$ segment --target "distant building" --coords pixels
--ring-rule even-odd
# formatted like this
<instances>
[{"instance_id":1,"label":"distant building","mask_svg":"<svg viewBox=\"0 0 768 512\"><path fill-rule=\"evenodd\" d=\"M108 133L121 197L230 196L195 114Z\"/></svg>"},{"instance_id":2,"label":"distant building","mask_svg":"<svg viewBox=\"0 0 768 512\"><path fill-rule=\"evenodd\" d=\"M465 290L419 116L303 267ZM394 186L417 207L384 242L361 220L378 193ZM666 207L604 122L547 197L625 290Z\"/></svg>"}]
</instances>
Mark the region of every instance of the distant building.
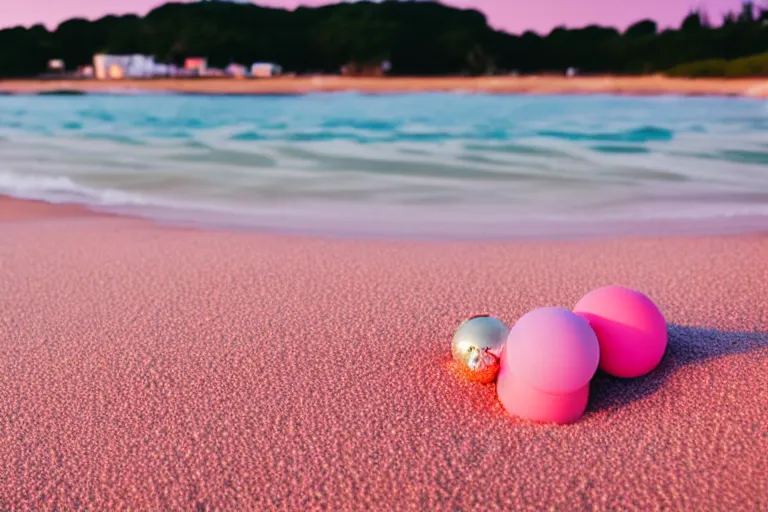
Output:
<instances>
[{"instance_id":1,"label":"distant building","mask_svg":"<svg viewBox=\"0 0 768 512\"><path fill-rule=\"evenodd\" d=\"M197 57L190 57L185 60L184 68L187 72L191 72L200 76L205 75L208 68L207 62L207 58Z\"/></svg>"},{"instance_id":2,"label":"distant building","mask_svg":"<svg viewBox=\"0 0 768 512\"><path fill-rule=\"evenodd\" d=\"M240 64L232 63L225 70L227 74L233 77L238 78L243 78L248 75L248 71L245 66Z\"/></svg>"},{"instance_id":3,"label":"distant building","mask_svg":"<svg viewBox=\"0 0 768 512\"><path fill-rule=\"evenodd\" d=\"M86 66L81 66L77 69L75 74L80 77L87 78L93 78L95 73L94 72L94 67L89 65L84 65Z\"/></svg>"},{"instance_id":4,"label":"distant building","mask_svg":"<svg viewBox=\"0 0 768 512\"><path fill-rule=\"evenodd\" d=\"M107 71L107 78L110 79L117 80L126 78L126 71L125 67L117 63L113 63L108 66Z\"/></svg>"},{"instance_id":5,"label":"distant building","mask_svg":"<svg viewBox=\"0 0 768 512\"><path fill-rule=\"evenodd\" d=\"M136 55L119 55L97 54L93 60L93 73L97 79L148 78L162 76L175 75L175 66L155 62L154 57L150 56L135 54Z\"/></svg>"},{"instance_id":6,"label":"distant building","mask_svg":"<svg viewBox=\"0 0 768 512\"><path fill-rule=\"evenodd\" d=\"M178 75L178 67L172 64L159 63L155 63L153 77L170 77Z\"/></svg>"},{"instance_id":7,"label":"distant building","mask_svg":"<svg viewBox=\"0 0 768 512\"><path fill-rule=\"evenodd\" d=\"M282 74L282 68L277 64L261 62L258 62L251 65L251 76L263 78L276 76Z\"/></svg>"},{"instance_id":8,"label":"distant building","mask_svg":"<svg viewBox=\"0 0 768 512\"><path fill-rule=\"evenodd\" d=\"M217 68L206 68L205 73L204 71L203 76L210 77L224 77L228 76L226 70Z\"/></svg>"},{"instance_id":9,"label":"distant building","mask_svg":"<svg viewBox=\"0 0 768 512\"><path fill-rule=\"evenodd\" d=\"M52 59L48 61L48 69L52 71L60 71L58 72L64 71L65 67L65 62L61 59Z\"/></svg>"}]
</instances>

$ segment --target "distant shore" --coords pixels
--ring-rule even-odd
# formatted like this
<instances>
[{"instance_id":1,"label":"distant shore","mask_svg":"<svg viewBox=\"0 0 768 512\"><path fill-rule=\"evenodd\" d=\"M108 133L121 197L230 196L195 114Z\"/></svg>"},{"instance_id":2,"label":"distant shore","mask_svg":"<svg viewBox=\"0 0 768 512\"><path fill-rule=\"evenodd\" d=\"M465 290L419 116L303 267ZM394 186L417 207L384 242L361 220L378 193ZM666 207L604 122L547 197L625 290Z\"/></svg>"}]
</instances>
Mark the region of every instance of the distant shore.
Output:
<instances>
[{"instance_id":1,"label":"distant shore","mask_svg":"<svg viewBox=\"0 0 768 512\"><path fill-rule=\"evenodd\" d=\"M738 96L768 98L768 79L755 78L745 79L682 79L656 75L652 76L617 77L611 76L577 77L552 76L456 77L423 78L419 77L377 78L360 78L333 76L283 77L264 79L245 79L223 78L121 80L104 81L90 80L0 80L0 93L21 94L35 94L61 91L76 92L110 92L115 93L135 91L234 95L240 94L287 95L327 92L353 91L376 94L428 92L450 92L513 94L556 94L707 95Z\"/></svg>"}]
</instances>

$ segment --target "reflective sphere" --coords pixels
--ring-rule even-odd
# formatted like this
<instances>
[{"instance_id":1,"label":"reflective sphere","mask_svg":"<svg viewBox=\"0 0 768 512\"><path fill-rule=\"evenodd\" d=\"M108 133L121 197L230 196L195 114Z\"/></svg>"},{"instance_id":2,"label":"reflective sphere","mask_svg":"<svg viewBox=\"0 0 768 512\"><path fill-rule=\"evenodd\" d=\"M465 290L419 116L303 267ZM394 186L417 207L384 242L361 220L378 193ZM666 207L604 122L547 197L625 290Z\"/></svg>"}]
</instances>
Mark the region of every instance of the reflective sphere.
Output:
<instances>
[{"instance_id":1,"label":"reflective sphere","mask_svg":"<svg viewBox=\"0 0 768 512\"><path fill-rule=\"evenodd\" d=\"M499 370L500 356L509 332L509 328L497 318L486 315L479 315L470 318L461 324L454 335L451 348L453 360L457 363L462 374L469 380L487 383L494 381Z\"/></svg>"}]
</instances>

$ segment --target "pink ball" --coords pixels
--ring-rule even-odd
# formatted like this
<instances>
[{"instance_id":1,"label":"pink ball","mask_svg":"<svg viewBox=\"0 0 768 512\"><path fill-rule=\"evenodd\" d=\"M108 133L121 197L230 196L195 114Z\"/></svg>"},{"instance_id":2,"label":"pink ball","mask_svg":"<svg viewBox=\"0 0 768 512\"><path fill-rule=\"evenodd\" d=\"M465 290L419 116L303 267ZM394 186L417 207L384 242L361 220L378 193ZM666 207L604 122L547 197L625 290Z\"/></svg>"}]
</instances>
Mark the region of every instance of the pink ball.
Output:
<instances>
[{"instance_id":1,"label":"pink ball","mask_svg":"<svg viewBox=\"0 0 768 512\"><path fill-rule=\"evenodd\" d=\"M587 320L595 332L600 344L600 368L607 373L616 377L629 378L641 376L651 372L660 362L667 347L667 328L665 320L656 305L646 296L636 291L616 286L608 286L591 291L576 304L573 311Z\"/></svg>"},{"instance_id":2,"label":"pink ball","mask_svg":"<svg viewBox=\"0 0 768 512\"><path fill-rule=\"evenodd\" d=\"M563 308L541 308L530 312L520 318L511 330L502 352L497 387L499 399L509 413L534 421L570 423L579 419L586 409L589 391L589 383L597 369L600 356L599 344L595 334L584 319Z\"/></svg>"}]
</instances>

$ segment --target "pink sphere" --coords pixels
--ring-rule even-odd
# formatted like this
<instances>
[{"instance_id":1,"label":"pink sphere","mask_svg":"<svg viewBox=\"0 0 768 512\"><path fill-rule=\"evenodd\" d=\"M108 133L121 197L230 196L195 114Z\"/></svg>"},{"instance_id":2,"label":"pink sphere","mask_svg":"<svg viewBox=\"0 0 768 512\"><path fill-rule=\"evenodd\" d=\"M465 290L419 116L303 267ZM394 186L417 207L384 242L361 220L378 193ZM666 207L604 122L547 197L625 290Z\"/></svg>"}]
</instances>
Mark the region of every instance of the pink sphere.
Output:
<instances>
[{"instance_id":1,"label":"pink sphere","mask_svg":"<svg viewBox=\"0 0 768 512\"><path fill-rule=\"evenodd\" d=\"M607 373L616 377L629 378L641 376L651 372L660 362L667 347L667 328L665 320L656 305L646 296L636 291L616 286L606 286L592 291L583 297L576 305L573 311L587 320L595 332L600 344L600 368Z\"/></svg>"},{"instance_id":2,"label":"pink sphere","mask_svg":"<svg viewBox=\"0 0 768 512\"><path fill-rule=\"evenodd\" d=\"M563 423L570 423L579 419L586 409L589 392L589 383L597 369L600 356L599 344L594 332L584 319L563 308L541 308L530 312L520 318L511 330L504 347L501 359L497 387L498 396L505 409L511 414L535 421Z\"/></svg>"}]
</instances>

